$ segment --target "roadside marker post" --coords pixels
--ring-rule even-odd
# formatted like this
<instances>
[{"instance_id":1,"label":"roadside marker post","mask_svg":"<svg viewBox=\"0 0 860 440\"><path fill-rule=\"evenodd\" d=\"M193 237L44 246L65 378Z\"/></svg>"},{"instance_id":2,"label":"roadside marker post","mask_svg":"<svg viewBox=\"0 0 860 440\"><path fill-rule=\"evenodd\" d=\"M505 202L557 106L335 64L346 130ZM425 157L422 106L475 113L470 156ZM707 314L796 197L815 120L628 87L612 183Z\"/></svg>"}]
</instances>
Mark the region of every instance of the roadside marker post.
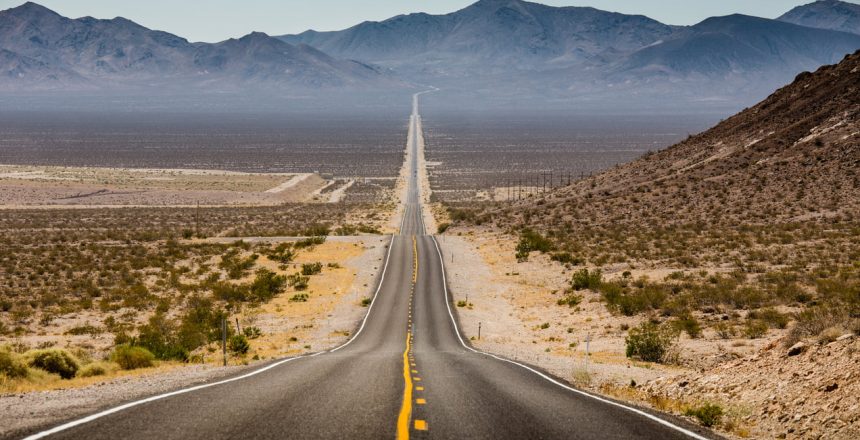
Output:
<instances>
[{"instance_id":1,"label":"roadside marker post","mask_svg":"<svg viewBox=\"0 0 860 440\"><path fill-rule=\"evenodd\" d=\"M222 321L222 346L223 362L223 366L227 366L226 340L227 326L227 318L223 316Z\"/></svg>"},{"instance_id":2,"label":"roadside marker post","mask_svg":"<svg viewBox=\"0 0 860 440\"><path fill-rule=\"evenodd\" d=\"M478 324L478 340L482 339L481 338L481 330L482 324L480 321Z\"/></svg>"},{"instance_id":3,"label":"roadside marker post","mask_svg":"<svg viewBox=\"0 0 860 440\"><path fill-rule=\"evenodd\" d=\"M587 374L588 372L588 361L590 354L590 343L591 337L589 332L586 337L586 349L585 366L585 370Z\"/></svg>"}]
</instances>

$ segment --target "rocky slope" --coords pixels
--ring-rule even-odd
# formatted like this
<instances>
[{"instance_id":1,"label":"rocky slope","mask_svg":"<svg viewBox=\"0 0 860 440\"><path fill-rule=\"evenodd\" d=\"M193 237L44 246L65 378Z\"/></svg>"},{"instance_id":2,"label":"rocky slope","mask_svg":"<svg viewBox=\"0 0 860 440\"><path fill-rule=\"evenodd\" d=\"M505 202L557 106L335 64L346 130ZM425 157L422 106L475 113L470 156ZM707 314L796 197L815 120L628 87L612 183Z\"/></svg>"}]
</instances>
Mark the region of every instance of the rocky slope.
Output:
<instances>
[{"instance_id":1,"label":"rocky slope","mask_svg":"<svg viewBox=\"0 0 860 440\"><path fill-rule=\"evenodd\" d=\"M781 89L762 102L681 143L553 193L531 218L530 223L540 224L538 218L561 216L572 222L609 221L618 224L638 224L654 222L672 224L700 222L706 224L770 223L813 218L855 218L860 210L860 63L860 51L836 65L826 66L813 73L803 73L791 84ZM511 209L512 214L525 212L533 200ZM569 217L574 210L579 213L575 218Z\"/></svg>"},{"instance_id":2,"label":"rocky slope","mask_svg":"<svg viewBox=\"0 0 860 440\"><path fill-rule=\"evenodd\" d=\"M742 413L741 419L747 427L746 431L752 438L775 438L798 439L822 438L848 440L860 437L860 404L856 398L860 393L860 340L851 334L846 334L827 344L799 345L792 349L786 349L774 343L755 356L728 362L703 374L686 374L656 380L646 385L643 391L650 396L684 401L719 402L731 410Z\"/></svg>"}]
</instances>

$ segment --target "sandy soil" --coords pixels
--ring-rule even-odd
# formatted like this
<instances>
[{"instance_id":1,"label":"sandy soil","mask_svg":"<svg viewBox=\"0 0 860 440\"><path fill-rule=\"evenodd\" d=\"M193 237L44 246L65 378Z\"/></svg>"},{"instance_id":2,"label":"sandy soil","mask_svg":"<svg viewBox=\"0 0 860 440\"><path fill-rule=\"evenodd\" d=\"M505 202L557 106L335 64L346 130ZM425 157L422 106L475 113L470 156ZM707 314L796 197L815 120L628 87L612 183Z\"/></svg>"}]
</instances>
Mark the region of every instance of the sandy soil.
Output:
<instances>
[{"instance_id":1,"label":"sandy soil","mask_svg":"<svg viewBox=\"0 0 860 440\"><path fill-rule=\"evenodd\" d=\"M469 305L456 307L465 334L475 346L484 350L531 363L582 387L598 390L606 386L627 386L633 381L639 384L659 378L715 365L721 361L751 355L782 334L773 330L767 339L723 341L708 329L700 339L681 338L678 343L682 361L680 367L632 361L625 357L625 327L637 326L643 318L616 316L607 311L596 292L582 291L583 300L577 308L557 305L560 293L568 285L571 272L544 256L533 254L527 262L518 263L515 258L514 243L509 236L477 227L460 236L447 234L439 239L444 256L454 302L465 301ZM658 278L660 271L636 273ZM481 339L477 340L478 324L481 323ZM586 357L586 345L590 354ZM611 270L606 274L612 278Z\"/></svg>"},{"instance_id":2,"label":"sandy soil","mask_svg":"<svg viewBox=\"0 0 860 440\"><path fill-rule=\"evenodd\" d=\"M300 270L302 264L320 262L324 266L321 274L312 276L308 290L298 292L289 289L270 302L258 308L245 310L240 318L241 326L259 326L263 333L263 337L251 341L251 355L257 355L264 358L277 357L332 348L345 342L357 326L367 309L361 306L361 300L369 296L377 273L381 270L389 238L382 236L363 236L359 237L332 237L309 253L302 253L284 271L275 263L262 256L257 262L273 271L284 274L294 273ZM290 301L296 293L308 294L307 302ZM257 241L276 242L280 239L258 239ZM333 263L340 267L328 267Z\"/></svg>"},{"instance_id":3,"label":"sandy soil","mask_svg":"<svg viewBox=\"0 0 860 440\"><path fill-rule=\"evenodd\" d=\"M279 174L243 173L214 170L148 169L24 166L0 165L0 208L10 209L28 207L192 206L265 205L293 202L312 201L313 192L326 185L327 181L314 174Z\"/></svg>"}]
</instances>

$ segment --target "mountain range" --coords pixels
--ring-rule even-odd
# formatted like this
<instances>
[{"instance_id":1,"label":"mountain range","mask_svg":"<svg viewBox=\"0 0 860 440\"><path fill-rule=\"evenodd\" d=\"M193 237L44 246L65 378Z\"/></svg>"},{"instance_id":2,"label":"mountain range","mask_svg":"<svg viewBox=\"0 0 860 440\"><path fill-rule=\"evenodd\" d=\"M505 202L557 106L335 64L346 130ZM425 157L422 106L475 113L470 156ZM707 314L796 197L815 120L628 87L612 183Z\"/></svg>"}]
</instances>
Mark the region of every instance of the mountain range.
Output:
<instances>
[{"instance_id":1,"label":"mountain range","mask_svg":"<svg viewBox=\"0 0 860 440\"><path fill-rule=\"evenodd\" d=\"M195 43L165 32L151 30L126 19L66 18L32 2L0 13L0 91L20 93L43 90L180 90L204 93L282 90L385 90L402 95L404 89L435 85L444 91L428 99L459 105L480 101L502 105L527 102L585 106L608 105L699 105L712 102L736 107L753 103L802 72L835 62L860 47L856 4L827 0L801 6L775 20L739 15L711 18L692 26L671 26L640 15L628 15L584 7L554 7L518 0L483 0L447 15L409 14L378 22L365 22L340 31L312 32L274 37L259 32L217 43Z\"/></svg>"},{"instance_id":2,"label":"mountain range","mask_svg":"<svg viewBox=\"0 0 860 440\"><path fill-rule=\"evenodd\" d=\"M396 82L383 76L378 69L358 62L335 59L307 45L293 45L258 32L217 43L192 43L183 38L164 32L151 30L123 18L101 20L90 17L69 19L37 4L29 2L21 6L0 12L0 89L19 91L25 89L57 89L164 88L193 86L214 91L276 85L298 87L389 86Z\"/></svg>"}]
</instances>

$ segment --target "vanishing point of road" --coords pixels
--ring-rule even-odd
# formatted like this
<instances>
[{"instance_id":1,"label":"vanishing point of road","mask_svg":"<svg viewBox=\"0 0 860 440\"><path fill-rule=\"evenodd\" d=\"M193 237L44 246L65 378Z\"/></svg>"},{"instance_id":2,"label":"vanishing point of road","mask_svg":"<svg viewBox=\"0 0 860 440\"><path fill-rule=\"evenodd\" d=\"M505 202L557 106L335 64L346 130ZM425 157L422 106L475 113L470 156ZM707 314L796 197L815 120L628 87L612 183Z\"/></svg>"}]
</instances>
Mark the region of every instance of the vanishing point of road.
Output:
<instances>
[{"instance_id":1,"label":"vanishing point of road","mask_svg":"<svg viewBox=\"0 0 860 440\"><path fill-rule=\"evenodd\" d=\"M360 327L346 344L330 350L271 362L242 375L130 402L32 434L30 438L75 439L358 439L406 439L411 438L470 439L703 439L713 436L689 424L582 392L537 368L473 349L460 334L447 287L442 252L436 239L424 230L418 173L419 135L422 129L416 93L409 125L407 195L399 234L391 237L384 266L374 290L373 300Z\"/></svg>"}]
</instances>

